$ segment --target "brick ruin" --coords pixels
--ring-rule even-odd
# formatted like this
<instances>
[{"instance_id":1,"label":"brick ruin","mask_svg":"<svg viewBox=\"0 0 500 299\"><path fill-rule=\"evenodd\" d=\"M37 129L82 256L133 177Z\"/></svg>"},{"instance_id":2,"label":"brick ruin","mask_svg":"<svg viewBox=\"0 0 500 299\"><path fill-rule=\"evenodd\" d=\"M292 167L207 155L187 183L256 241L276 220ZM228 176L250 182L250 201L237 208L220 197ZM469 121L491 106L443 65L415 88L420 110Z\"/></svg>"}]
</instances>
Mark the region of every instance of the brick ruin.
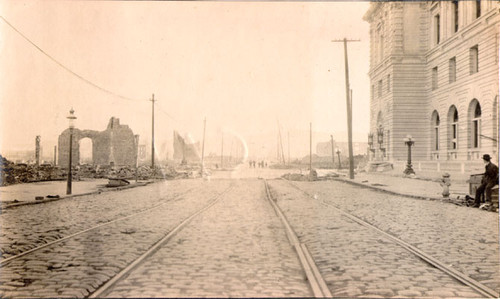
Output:
<instances>
[{"instance_id":1,"label":"brick ruin","mask_svg":"<svg viewBox=\"0 0 500 299\"><path fill-rule=\"evenodd\" d=\"M72 160L72 166L78 165L80 160L80 140L84 138L90 138L92 141L92 157L94 165L108 165L112 164L116 166L136 166L138 135L134 136L133 132L128 125L121 125L118 118L112 117L109 122L106 130L101 132L92 130L87 130L73 129ZM62 132L58 139L59 155L57 164L64 168L67 167L69 159L69 149L70 129L68 128Z\"/></svg>"}]
</instances>

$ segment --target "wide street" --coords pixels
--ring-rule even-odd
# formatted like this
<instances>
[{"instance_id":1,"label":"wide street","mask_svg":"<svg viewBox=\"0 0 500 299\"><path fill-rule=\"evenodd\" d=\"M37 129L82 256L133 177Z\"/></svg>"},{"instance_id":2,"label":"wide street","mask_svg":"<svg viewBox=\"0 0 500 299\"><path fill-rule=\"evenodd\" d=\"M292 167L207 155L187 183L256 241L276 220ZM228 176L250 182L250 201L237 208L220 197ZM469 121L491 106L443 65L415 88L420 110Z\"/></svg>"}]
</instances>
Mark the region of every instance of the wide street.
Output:
<instances>
[{"instance_id":1,"label":"wide street","mask_svg":"<svg viewBox=\"0 0 500 299\"><path fill-rule=\"evenodd\" d=\"M498 230L498 214L445 203L391 195L332 180L310 182L275 179L282 171L244 168L234 172L214 172L210 179L159 181L153 184L125 190L65 199L47 203L14 207L3 210L0 215L1 234L0 297L11 297L310 297L316 294L297 248L290 240L289 232L273 208L271 200L280 208L301 245L308 251L331 295L335 297L478 298L488 297L474 283L498 293L500 288ZM411 248L417 249L473 282L467 284L414 254ZM410 245L404 246L378 231L380 230ZM269 185L270 200L266 194L265 181Z\"/></svg>"}]
</instances>

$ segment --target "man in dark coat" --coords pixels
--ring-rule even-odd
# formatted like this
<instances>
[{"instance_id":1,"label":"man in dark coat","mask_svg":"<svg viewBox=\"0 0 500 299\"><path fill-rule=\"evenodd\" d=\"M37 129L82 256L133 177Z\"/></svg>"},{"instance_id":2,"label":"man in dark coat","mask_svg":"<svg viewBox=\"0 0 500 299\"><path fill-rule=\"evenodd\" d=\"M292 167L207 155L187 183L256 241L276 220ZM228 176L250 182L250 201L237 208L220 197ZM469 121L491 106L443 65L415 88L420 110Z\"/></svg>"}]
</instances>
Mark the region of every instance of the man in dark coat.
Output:
<instances>
[{"instance_id":1,"label":"man in dark coat","mask_svg":"<svg viewBox=\"0 0 500 299\"><path fill-rule=\"evenodd\" d=\"M499 168L494 164L490 162L491 158L488 154L484 154L483 158L485 165L485 172L482 179L480 187L476 191L474 207L479 207L481 202L481 196L484 192L486 195L486 201L491 202L492 189L498 182Z\"/></svg>"}]
</instances>

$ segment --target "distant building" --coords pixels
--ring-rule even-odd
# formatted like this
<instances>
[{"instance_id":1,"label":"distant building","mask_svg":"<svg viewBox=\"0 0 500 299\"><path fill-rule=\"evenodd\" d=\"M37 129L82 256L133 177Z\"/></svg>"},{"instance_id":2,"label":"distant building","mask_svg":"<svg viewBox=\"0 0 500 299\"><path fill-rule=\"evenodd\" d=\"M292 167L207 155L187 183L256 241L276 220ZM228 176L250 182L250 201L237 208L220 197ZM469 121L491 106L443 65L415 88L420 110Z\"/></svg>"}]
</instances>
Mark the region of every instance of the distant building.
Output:
<instances>
[{"instance_id":1,"label":"distant building","mask_svg":"<svg viewBox=\"0 0 500 299\"><path fill-rule=\"evenodd\" d=\"M481 165L480 159L485 152L497 158L498 144L499 35L499 5L497 1L482 1L372 2L364 18L370 25L370 69L369 73L371 85L370 118L370 130L373 135L371 160L387 160L402 164L407 158L407 148L403 140L408 134L416 141L411 153L415 163L430 170L447 170L470 171Z\"/></svg>"},{"instance_id":2,"label":"distant building","mask_svg":"<svg viewBox=\"0 0 500 299\"><path fill-rule=\"evenodd\" d=\"M323 142L318 142L316 145L316 154L319 156L331 156L332 154L332 148L335 152L336 144L335 140L329 140L331 141Z\"/></svg>"}]
</instances>

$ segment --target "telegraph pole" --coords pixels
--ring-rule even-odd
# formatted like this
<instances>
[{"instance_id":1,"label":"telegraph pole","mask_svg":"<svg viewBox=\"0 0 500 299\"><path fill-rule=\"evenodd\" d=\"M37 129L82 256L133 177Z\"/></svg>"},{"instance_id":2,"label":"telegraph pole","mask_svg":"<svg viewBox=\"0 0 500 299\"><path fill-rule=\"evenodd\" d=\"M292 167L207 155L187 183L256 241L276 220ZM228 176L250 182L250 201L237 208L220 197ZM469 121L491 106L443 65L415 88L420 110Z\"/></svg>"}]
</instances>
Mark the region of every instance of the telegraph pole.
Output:
<instances>
[{"instance_id":1,"label":"telegraph pole","mask_svg":"<svg viewBox=\"0 0 500 299\"><path fill-rule=\"evenodd\" d=\"M349 40L345 38L342 40L332 40L332 42L344 42L345 71L345 75L346 97L347 115L348 131L348 137L349 159L349 178L354 180L354 162L353 157L352 134L352 92L350 88L349 79L348 59L347 48L347 42L358 42L361 40Z\"/></svg>"},{"instance_id":2,"label":"telegraph pole","mask_svg":"<svg viewBox=\"0 0 500 299\"><path fill-rule=\"evenodd\" d=\"M37 135L35 139L35 156L36 166L39 167L40 165L40 144L41 136Z\"/></svg>"},{"instance_id":3,"label":"telegraph pole","mask_svg":"<svg viewBox=\"0 0 500 299\"><path fill-rule=\"evenodd\" d=\"M280 155L279 155L281 159L279 160L282 160L284 165L286 163L285 158L283 147L282 137L281 136L281 132L279 122L278 120L278 124L279 140L279 146L278 151L280 147L281 148Z\"/></svg>"},{"instance_id":4,"label":"telegraph pole","mask_svg":"<svg viewBox=\"0 0 500 299\"><path fill-rule=\"evenodd\" d=\"M204 122L203 137L202 146L201 163L201 176L203 176L204 164L204 152L205 136L206 123L206 119L205 117Z\"/></svg>"},{"instance_id":5,"label":"telegraph pole","mask_svg":"<svg viewBox=\"0 0 500 299\"><path fill-rule=\"evenodd\" d=\"M221 149L221 170L223 167L223 148L224 144L223 133L222 134Z\"/></svg>"},{"instance_id":6,"label":"telegraph pole","mask_svg":"<svg viewBox=\"0 0 500 299\"><path fill-rule=\"evenodd\" d=\"M154 171L155 164L154 166L155 155L154 138L154 102L156 101L154 98L154 94L152 94L152 97L150 101L152 102L152 159L151 166Z\"/></svg>"},{"instance_id":7,"label":"telegraph pole","mask_svg":"<svg viewBox=\"0 0 500 299\"><path fill-rule=\"evenodd\" d=\"M334 168L335 160L334 150L334 146L333 135L331 135L331 142L332 158L332 168Z\"/></svg>"},{"instance_id":8,"label":"telegraph pole","mask_svg":"<svg viewBox=\"0 0 500 299\"><path fill-rule=\"evenodd\" d=\"M290 135L288 130L287 134L288 132L287 136L288 134L288 164L290 164Z\"/></svg>"},{"instance_id":9,"label":"telegraph pole","mask_svg":"<svg viewBox=\"0 0 500 299\"><path fill-rule=\"evenodd\" d=\"M310 161L309 165L310 167L310 171L312 171L312 123L310 123Z\"/></svg>"}]
</instances>

